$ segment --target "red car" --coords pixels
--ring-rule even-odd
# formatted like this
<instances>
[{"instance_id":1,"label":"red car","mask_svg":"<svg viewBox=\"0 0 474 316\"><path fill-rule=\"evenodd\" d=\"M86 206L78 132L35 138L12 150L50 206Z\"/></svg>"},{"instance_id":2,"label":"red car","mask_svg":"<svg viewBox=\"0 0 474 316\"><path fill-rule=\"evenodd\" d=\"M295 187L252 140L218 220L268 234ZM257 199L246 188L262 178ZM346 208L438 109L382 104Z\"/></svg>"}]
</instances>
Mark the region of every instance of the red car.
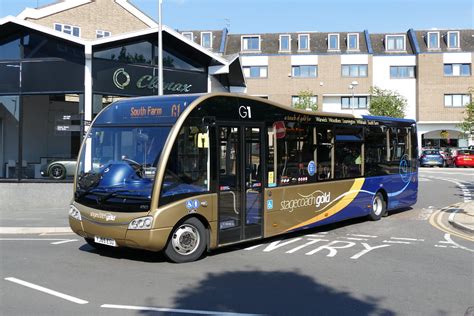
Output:
<instances>
[{"instance_id":1,"label":"red car","mask_svg":"<svg viewBox=\"0 0 474 316\"><path fill-rule=\"evenodd\" d=\"M474 167L474 150L459 150L454 158L454 165L457 167Z\"/></svg>"}]
</instances>

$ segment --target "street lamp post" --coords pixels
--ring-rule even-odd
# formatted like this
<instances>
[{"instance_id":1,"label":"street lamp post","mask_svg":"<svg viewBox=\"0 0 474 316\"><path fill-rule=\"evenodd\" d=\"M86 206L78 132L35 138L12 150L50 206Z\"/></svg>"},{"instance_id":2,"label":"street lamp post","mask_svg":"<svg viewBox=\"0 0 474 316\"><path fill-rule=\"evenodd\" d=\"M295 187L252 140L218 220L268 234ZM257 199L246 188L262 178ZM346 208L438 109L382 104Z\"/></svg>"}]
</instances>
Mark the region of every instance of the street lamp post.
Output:
<instances>
[{"instance_id":1,"label":"street lamp post","mask_svg":"<svg viewBox=\"0 0 474 316\"><path fill-rule=\"evenodd\" d=\"M352 81L350 85L349 83L349 88L351 91L352 92L351 105L352 114L354 115L354 89L357 87L358 83L357 81Z\"/></svg>"},{"instance_id":2,"label":"street lamp post","mask_svg":"<svg viewBox=\"0 0 474 316\"><path fill-rule=\"evenodd\" d=\"M162 45L162 0L158 0L158 95L163 95L163 71L162 52L163 54Z\"/></svg>"}]
</instances>

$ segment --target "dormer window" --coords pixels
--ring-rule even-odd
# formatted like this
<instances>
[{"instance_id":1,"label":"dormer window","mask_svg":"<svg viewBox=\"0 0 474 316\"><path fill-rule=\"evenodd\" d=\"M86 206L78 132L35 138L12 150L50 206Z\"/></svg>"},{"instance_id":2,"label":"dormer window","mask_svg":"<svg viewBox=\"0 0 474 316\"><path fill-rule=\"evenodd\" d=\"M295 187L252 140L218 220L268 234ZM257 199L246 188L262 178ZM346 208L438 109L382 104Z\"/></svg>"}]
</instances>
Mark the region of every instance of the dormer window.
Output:
<instances>
[{"instance_id":1,"label":"dormer window","mask_svg":"<svg viewBox=\"0 0 474 316\"><path fill-rule=\"evenodd\" d=\"M193 36L193 32L182 32L181 34L186 38L191 41L194 41Z\"/></svg>"},{"instance_id":2,"label":"dormer window","mask_svg":"<svg viewBox=\"0 0 474 316\"><path fill-rule=\"evenodd\" d=\"M279 51L283 52L287 52L291 51L291 39L290 35L284 34L286 35L280 35L279 38L279 43L280 43L279 47Z\"/></svg>"},{"instance_id":3,"label":"dormer window","mask_svg":"<svg viewBox=\"0 0 474 316\"><path fill-rule=\"evenodd\" d=\"M205 47L203 48L208 48L208 49L212 48L212 32L201 32L201 46Z\"/></svg>"},{"instance_id":4,"label":"dormer window","mask_svg":"<svg viewBox=\"0 0 474 316\"><path fill-rule=\"evenodd\" d=\"M111 33L109 31L97 30L96 31L96 38L100 38L107 37L111 36Z\"/></svg>"},{"instance_id":5,"label":"dormer window","mask_svg":"<svg viewBox=\"0 0 474 316\"><path fill-rule=\"evenodd\" d=\"M241 50L244 51L260 51L260 36L256 35L254 36L242 36L241 41Z\"/></svg>"},{"instance_id":6,"label":"dormer window","mask_svg":"<svg viewBox=\"0 0 474 316\"><path fill-rule=\"evenodd\" d=\"M438 49L440 48L439 37L439 32L428 32L427 35L427 43L428 49Z\"/></svg>"},{"instance_id":7,"label":"dormer window","mask_svg":"<svg viewBox=\"0 0 474 316\"><path fill-rule=\"evenodd\" d=\"M459 37L459 31L449 31L451 32L447 32L447 47L453 49L460 48Z\"/></svg>"},{"instance_id":8,"label":"dormer window","mask_svg":"<svg viewBox=\"0 0 474 316\"><path fill-rule=\"evenodd\" d=\"M299 34L298 37L298 50L301 51L309 51L310 49L310 41L309 34Z\"/></svg>"},{"instance_id":9,"label":"dormer window","mask_svg":"<svg viewBox=\"0 0 474 316\"><path fill-rule=\"evenodd\" d=\"M386 51L406 51L406 43L405 45L406 40L405 35L386 35L385 38L385 43Z\"/></svg>"},{"instance_id":10,"label":"dormer window","mask_svg":"<svg viewBox=\"0 0 474 316\"><path fill-rule=\"evenodd\" d=\"M78 37L80 37L80 27L76 26L67 25L65 24L55 23L54 26L55 30L58 31L71 35Z\"/></svg>"},{"instance_id":11,"label":"dormer window","mask_svg":"<svg viewBox=\"0 0 474 316\"><path fill-rule=\"evenodd\" d=\"M357 33L349 33L347 36L347 49L350 50L359 50L359 34Z\"/></svg>"},{"instance_id":12,"label":"dormer window","mask_svg":"<svg viewBox=\"0 0 474 316\"><path fill-rule=\"evenodd\" d=\"M328 50L339 50L339 34L328 34Z\"/></svg>"}]
</instances>

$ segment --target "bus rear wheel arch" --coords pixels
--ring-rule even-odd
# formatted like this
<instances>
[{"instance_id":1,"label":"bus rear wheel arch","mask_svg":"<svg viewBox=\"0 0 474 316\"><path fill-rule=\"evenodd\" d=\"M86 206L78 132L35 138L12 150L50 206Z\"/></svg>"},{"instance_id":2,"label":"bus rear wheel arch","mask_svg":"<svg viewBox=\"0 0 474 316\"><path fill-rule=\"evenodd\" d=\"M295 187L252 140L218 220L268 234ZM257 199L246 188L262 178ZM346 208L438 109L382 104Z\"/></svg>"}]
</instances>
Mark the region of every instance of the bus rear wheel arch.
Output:
<instances>
[{"instance_id":1,"label":"bus rear wheel arch","mask_svg":"<svg viewBox=\"0 0 474 316\"><path fill-rule=\"evenodd\" d=\"M372 200L372 204L370 209L369 218L374 221L380 220L381 218L382 217L387 215L387 197L384 191L378 191L374 196Z\"/></svg>"},{"instance_id":2,"label":"bus rear wheel arch","mask_svg":"<svg viewBox=\"0 0 474 316\"><path fill-rule=\"evenodd\" d=\"M177 263L191 262L200 258L207 249L208 241L208 231L203 223L196 217L189 217L174 227L171 233L164 251L165 256L171 261Z\"/></svg>"}]
</instances>

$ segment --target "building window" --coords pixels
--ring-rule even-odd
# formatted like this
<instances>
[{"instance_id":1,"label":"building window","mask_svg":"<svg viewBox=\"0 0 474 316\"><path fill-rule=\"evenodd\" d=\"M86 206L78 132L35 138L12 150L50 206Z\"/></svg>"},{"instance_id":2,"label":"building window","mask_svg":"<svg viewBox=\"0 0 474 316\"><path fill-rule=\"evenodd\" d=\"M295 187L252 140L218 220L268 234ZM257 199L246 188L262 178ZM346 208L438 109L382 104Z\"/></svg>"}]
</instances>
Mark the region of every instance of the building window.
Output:
<instances>
[{"instance_id":1,"label":"building window","mask_svg":"<svg viewBox=\"0 0 474 316\"><path fill-rule=\"evenodd\" d=\"M341 73L342 77L367 77L368 73L368 65L342 65L341 69Z\"/></svg>"},{"instance_id":2,"label":"building window","mask_svg":"<svg viewBox=\"0 0 474 316\"><path fill-rule=\"evenodd\" d=\"M96 30L96 38L100 38L107 37L111 36L111 32L107 31L100 30Z\"/></svg>"},{"instance_id":3,"label":"building window","mask_svg":"<svg viewBox=\"0 0 474 316\"><path fill-rule=\"evenodd\" d=\"M292 77L307 78L313 78L317 77L317 66L315 65L303 65L299 66L292 66Z\"/></svg>"},{"instance_id":4,"label":"building window","mask_svg":"<svg viewBox=\"0 0 474 316\"><path fill-rule=\"evenodd\" d=\"M439 41L439 32L428 32L427 35L427 41L428 49L438 49L440 48Z\"/></svg>"},{"instance_id":5,"label":"building window","mask_svg":"<svg viewBox=\"0 0 474 316\"><path fill-rule=\"evenodd\" d=\"M470 103L470 95L466 94L445 94L444 97L444 103L445 107L463 107Z\"/></svg>"},{"instance_id":6,"label":"building window","mask_svg":"<svg viewBox=\"0 0 474 316\"><path fill-rule=\"evenodd\" d=\"M351 108L358 109L367 109L367 97L341 97L341 108L344 109L353 109ZM352 105L353 102L353 107Z\"/></svg>"},{"instance_id":7,"label":"building window","mask_svg":"<svg viewBox=\"0 0 474 316\"><path fill-rule=\"evenodd\" d=\"M339 34L328 34L328 50L339 50Z\"/></svg>"},{"instance_id":8,"label":"building window","mask_svg":"<svg viewBox=\"0 0 474 316\"><path fill-rule=\"evenodd\" d=\"M63 24L55 23L54 26L55 30L78 37L80 37L80 27Z\"/></svg>"},{"instance_id":9,"label":"building window","mask_svg":"<svg viewBox=\"0 0 474 316\"><path fill-rule=\"evenodd\" d=\"M459 31L450 31L452 32L447 32L447 44L448 48L460 48L459 39Z\"/></svg>"},{"instance_id":10,"label":"building window","mask_svg":"<svg viewBox=\"0 0 474 316\"><path fill-rule=\"evenodd\" d=\"M444 75L447 76L470 76L471 74L471 64L444 64Z\"/></svg>"},{"instance_id":11,"label":"building window","mask_svg":"<svg viewBox=\"0 0 474 316\"><path fill-rule=\"evenodd\" d=\"M292 96L291 103L291 105L294 107L298 102L299 104L300 98L299 96L298 96ZM317 96L311 96L310 99L311 104L317 104Z\"/></svg>"},{"instance_id":12,"label":"building window","mask_svg":"<svg viewBox=\"0 0 474 316\"><path fill-rule=\"evenodd\" d=\"M308 34L299 34L298 37L298 50L301 51L308 51L310 46L310 39Z\"/></svg>"},{"instance_id":13,"label":"building window","mask_svg":"<svg viewBox=\"0 0 474 316\"><path fill-rule=\"evenodd\" d=\"M268 67L266 66L244 66L243 68L244 76L247 78L267 78L268 74Z\"/></svg>"},{"instance_id":14,"label":"building window","mask_svg":"<svg viewBox=\"0 0 474 316\"><path fill-rule=\"evenodd\" d=\"M208 49L212 48L212 32L201 32L201 46L205 47L203 48L208 48Z\"/></svg>"},{"instance_id":15,"label":"building window","mask_svg":"<svg viewBox=\"0 0 474 316\"><path fill-rule=\"evenodd\" d=\"M280 35L279 39L280 45L279 51L291 51L291 40L290 35Z\"/></svg>"},{"instance_id":16,"label":"building window","mask_svg":"<svg viewBox=\"0 0 474 316\"><path fill-rule=\"evenodd\" d=\"M186 38L191 41L194 41L193 37L193 33L191 32L182 32L181 34Z\"/></svg>"},{"instance_id":17,"label":"building window","mask_svg":"<svg viewBox=\"0 0 474 316\"><path fill-rule=\"evenodd\" d=\"M390 66L390 78L394 79L411 78L415 78L415 66Z\"/></svg>"},{"instance_id":18,"label":"building window","mask_svg":"<svg viewBox=\"0 0 474 316\"><path fill-rule=\"evenodd\" d=\"M405 36L403 35L386 35L385 40L386 47L386 51L404 51L406 50L405 41Z\"/></svg>"},{"instance_id":19,"label":"building window","mask_svg":"<svg viewBox=\"0 0 474 316\"><path fill-rule=\"evenodd\" d=\"M359 50L359 34L357 33L349 33L347 36L347 46L348 50Z\"/></svg>"},{"instance_id":20,"label":"building window","mask_svg":"<svg viewBox=\"0 0 474 316\"><path fill-rule=\"evenodd\" d=\"M260 51L260 36L243 36L241 40L241 50L244 51Z\"/></svg>"}]
</instances>

